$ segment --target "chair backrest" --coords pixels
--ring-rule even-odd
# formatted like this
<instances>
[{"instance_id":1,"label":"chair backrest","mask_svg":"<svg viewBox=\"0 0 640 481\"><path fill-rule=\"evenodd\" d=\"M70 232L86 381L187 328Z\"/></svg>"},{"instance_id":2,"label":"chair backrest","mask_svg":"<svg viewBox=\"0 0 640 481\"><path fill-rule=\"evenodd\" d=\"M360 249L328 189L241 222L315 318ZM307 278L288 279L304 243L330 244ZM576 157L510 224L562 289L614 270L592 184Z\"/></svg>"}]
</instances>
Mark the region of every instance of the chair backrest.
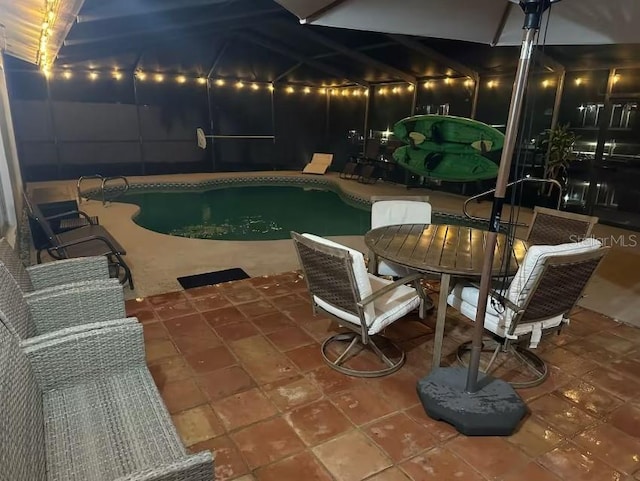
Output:
<instances>
[{"instance_id":1,"label":"chair backrest","mask_svg":"<svg viewBox=\"0 0 640 481\"><path fill-rule=\"evenodd\" d=\"M14 250L5 238L0 238L0 263L2 263L13 277L23 292L32 292L34 289L30 277L21 260Z\"/></svg>"},{"instance_id":2,"label":"chair backrest","mask_svg":"<svg viewBox=\"0 0 640 481\"><path fill-rule=\"evenodd\" d=\"M432 208L429 202L410 200L381 200L373 203L371 207L371 229L390 225L405 224L431 224L431 214Z\"/></svg>"},{"instance_id":3,"label":"chair backrest","mask_svg":"<svg viewBox=\"0 0 640 481\"><path fill-rule=\"evenodd\" d=\"M25 339L38 335L37 330L27 303L16 281L7 269L5 265L0 264L0 311L6 316L3 320L8 328L14 335L20 339ZM0 364L0 370L2 369Z\"/></svg>"},{"instance_id":4,"label":"chair backrest","mask_svg":"<svg viewBox=\"0 0 640 481\"><path fill-rule=\"evenodd\" d=\"M291 232L302 270L312 297L316 297L348 313L361 317L357 302L371 294L372 290L362 253L320 237L310 234L300 234ZM370 304L362 314L374 308Z\"/></svg>"},{"instance_id":5,"label":"chair backrest","mask_svg":"<svg viewBox=\"0 0 640 481\"><path fill-rule=\"evenodd\" d=\"M59 237L54 232L46 218L36 203L31 201L26 191L24 191L23 196L28 215L38 223L49 241L53 246L57 246L61 244Z\"/></svg>"},{"instance_id":6,"label":"chair backrest","mask_svg":"<svg viewBox=\"0 0 640 481\"><path fill-rule=\"evenodd\" d=\"M380 153L380 139L369 139L366 144L366 147L363 154L366 159L377 159Z\"/></svg>"},{"instance_id":7,"label":"chair backrest","mask_svg":"<svg viewBox=\"0 0 640 481\"><path fill-rule=\"evenodd\" d=\"M29 362L18 341L5 326L6 316L0 310L0 476L0 481L43 481L46 477L43 407L42 395Z\"/></svg>"},{"instance_id":8,"label":"chair backrest","mask_svg":"<svg viewBox=\"0 0 640 481\"><path fill-rule=\"evenodd\" d=\"M603 256L607 251L597 239L590 238L578 243L569 243L553 246L534 246L530 247L505 296L525 312L517 322L530 322L547 319L568 313L580 298L586 284Z\"/></svg>"},{"instance_id":9,"label":"chair backrest","mask_svg":"<svg viewBox=\"0 0 640 481\"><path fill-rule=\"evenodd\" d=\"M590 235L594 225L598 222L598 217L588 216L535 206L534 213L526 238L530 245L555 245L573 242L578 242L586 238Z\"/></svg>"}]
</instances>

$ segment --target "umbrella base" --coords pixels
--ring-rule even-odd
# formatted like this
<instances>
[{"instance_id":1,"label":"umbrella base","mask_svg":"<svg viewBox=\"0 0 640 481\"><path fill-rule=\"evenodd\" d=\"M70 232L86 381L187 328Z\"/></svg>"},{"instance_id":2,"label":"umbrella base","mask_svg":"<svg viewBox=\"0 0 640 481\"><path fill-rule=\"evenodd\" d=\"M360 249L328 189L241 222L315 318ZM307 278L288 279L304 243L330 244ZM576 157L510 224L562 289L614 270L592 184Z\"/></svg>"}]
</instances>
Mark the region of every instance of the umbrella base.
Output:
<instances>
[{"instance_id":1,"label":"umbrella base","mask_svg":"<svg viewBox=\"0 0 640 481\"><path fill-rule=\"evenodd\" d=\"M480 374L477 392L471 393L466 391L467 369L459 367L437 368L417 383L418 395L426 412L431 418L451 424L461 433L470 436L507 436L513 434L520 422L527 412L526 406L520 397L507 382Z\"/></svg>"}]
</instances>

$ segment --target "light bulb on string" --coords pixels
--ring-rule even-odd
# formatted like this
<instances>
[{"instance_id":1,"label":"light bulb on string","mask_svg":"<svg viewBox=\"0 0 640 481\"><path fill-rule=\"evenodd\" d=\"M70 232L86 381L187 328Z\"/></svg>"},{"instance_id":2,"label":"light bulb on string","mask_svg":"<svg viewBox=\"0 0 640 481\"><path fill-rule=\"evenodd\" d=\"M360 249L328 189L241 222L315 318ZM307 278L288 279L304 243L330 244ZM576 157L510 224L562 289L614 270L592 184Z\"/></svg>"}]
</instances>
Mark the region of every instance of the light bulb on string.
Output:
<instances>
[{"instance_id":1,"label":"light bulb on string","mask_svg":"<svg viewBox=\"0 0 640 481\"><path fill-rule=\"evenodd\" d=\"M197 83L203 85L207 83L207 79L204 77L198 77L197 79Z\"/></svg>"},{"instance_id":2,"label":"light bulb on string","mask_svg":"<svg viewBox=\"0 0 640 481\"><path fill-rule=\"evenodd\" d=\"M217 79L215 82L216 85L219 86L223 86L225 85L225 81L222 79Z\"/></svg>"},{"instance_id":3,"label":"light bulb on string","mask_svg":"<svg viewBox=\"0 0 640 481\"><path fill-rule=\"evenodd\" d=\"M177 83L182 84L186 83L187 79L186 80L186 76L182 75L180 75L176 77L176 79Z\"/></svg>"},{"instance_id":4,"label":"light bulb on string","mask_svg":"<svg viewBox=\"0 0 640 481\"><path fill-rule=\"evenodd\" d=\"M251 89L255 91L259 90L259 85L256 83L252 83L251 85Z\"/></svg>"}]
</instances>

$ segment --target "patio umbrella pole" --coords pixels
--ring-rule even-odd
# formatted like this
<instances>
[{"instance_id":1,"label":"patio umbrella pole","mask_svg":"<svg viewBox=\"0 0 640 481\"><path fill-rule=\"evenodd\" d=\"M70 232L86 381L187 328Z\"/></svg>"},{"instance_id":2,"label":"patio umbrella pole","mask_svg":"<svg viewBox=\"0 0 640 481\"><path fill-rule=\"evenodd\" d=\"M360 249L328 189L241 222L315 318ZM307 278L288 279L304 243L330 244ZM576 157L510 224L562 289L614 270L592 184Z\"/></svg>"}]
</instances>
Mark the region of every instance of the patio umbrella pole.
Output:
<instances>
[{"instance_id":1,"label":"patio umbrella pole","mask_svg":"<svg viewBox=\"0 0 640 481\"><path fill-rule=\"evenodd\" d=\"M484 375L479 380L479 368L486 310L491 284L495 249L511 164L518 133L518 127L523 104L535 38L540 28L542 15L556 0L520 0L519 4L525 15L523 42L514 84L505 135L505 140L501 158L487 237L474 330L469 368L449 367L435 369L427 376L419 381L417 387L418 393L426 412L434 419L446 421L455 426L461 433L469 435L511 435L528 410L521 398L507 382Z\"/></svg>"},{"instance_id":2,"label":"patio umbrella pole","mask_svg":"<svg viewBox=\"0 0 640 481\"><path fill-rule=\"evenodd\" d=\"M486 238L487 246L485 250L486 254L484 259L478 301L466 387L468 392L475 392L478 387L478 374L483 342L484 322L489 293L491 289L494 254L512 161L518 134L518 127L528 79L534 41L540 27L541 15L548 8L549 0L521 1L521 5L525 13L525 29L520 56L513 88L505 134L505 139L501 157L489 225L489 233Z\"/></svg>"}]
</instances>

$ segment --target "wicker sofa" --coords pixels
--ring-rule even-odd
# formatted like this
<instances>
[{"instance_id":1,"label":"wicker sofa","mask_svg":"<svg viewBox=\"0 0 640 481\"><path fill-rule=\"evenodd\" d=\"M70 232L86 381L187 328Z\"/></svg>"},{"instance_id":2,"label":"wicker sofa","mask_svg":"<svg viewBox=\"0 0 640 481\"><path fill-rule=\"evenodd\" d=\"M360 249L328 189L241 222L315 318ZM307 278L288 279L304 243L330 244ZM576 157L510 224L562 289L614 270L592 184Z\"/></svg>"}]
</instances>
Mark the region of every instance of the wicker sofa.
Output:
<instances>
[{"instance_id":1,"label":"wicker sofa","mask_svg":"<svg viewBox=\"0 0 640 481\"><path fill-rule=\"evenodd\" d=\"M20 341L6 327L6 316L0 312L0 465L0 481L117 481L212 481L214 472L212 454L208 452L188 455L178 436L145 363L142 326L132 321L91 331L79 326L66 329L66 335L36 342L32 340Z\"/></svg>"}]
</instances>

